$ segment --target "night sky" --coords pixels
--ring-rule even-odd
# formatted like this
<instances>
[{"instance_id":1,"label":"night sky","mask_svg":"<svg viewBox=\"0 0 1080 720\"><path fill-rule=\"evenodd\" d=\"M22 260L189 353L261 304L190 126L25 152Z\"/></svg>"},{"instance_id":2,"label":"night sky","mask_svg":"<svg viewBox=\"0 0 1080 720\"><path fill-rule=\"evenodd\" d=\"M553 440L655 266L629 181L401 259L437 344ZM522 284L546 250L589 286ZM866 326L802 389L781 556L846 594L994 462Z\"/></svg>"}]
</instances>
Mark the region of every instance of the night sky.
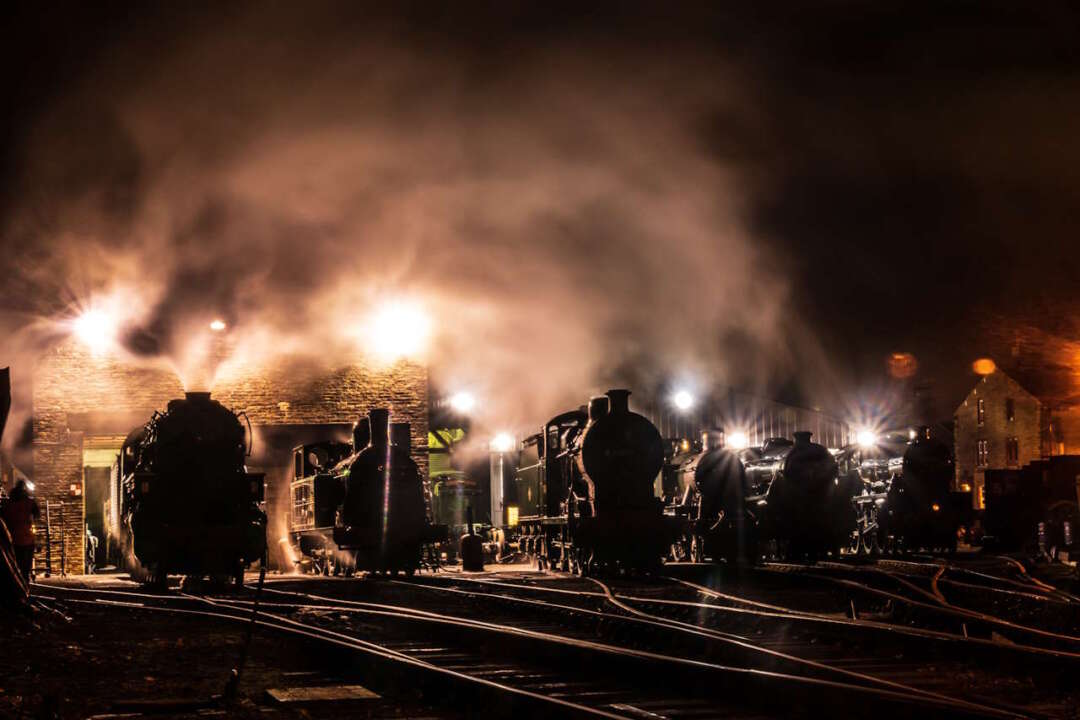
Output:
<instances>
[{"instance_id":1,"label":"night sky","mask_svg":"<svg viewBox=\"0 0 1080 720\"><path fill-rule=\"evenodd\" d=\"M720 311L703 315L697 330L729 358L726 379L739 384L770 357L784 357L754 382L765 391L817 402L838 386L848 396L889 386L886 359L894 352L912 352L938 417L947 418L972 381L971 361L988 354L1052 402L1080 398L1080 301L1077 221L1080 204L1080 12L1066 4L985 2L873 3L829 2L799 6L768 3L597 7L587 12L512 3L473 5L415 3L396 15L351 3L301 11L279 2L236 5L170 3L152 10L112 2L104 8L36 4L4 9L3 251L19 261L0 294L8 332L32 315L58 310L101 277L70 277L71 260L58 260L58 240L70 228L111 228L104 246L128 249L139 240L111 231L144 214L166 156L191 152L204 170L248 143L260 118L275 114L275 133L333 117L349 83L320 82L320 72L336 73L339 57L372 43L371 65L404 68L375 110L388 122L435 134L460 147L452 173L485 177L512 150L491 140L504 127L490 118L511 117L515 152L564 158L549 175L562 179L568 166L611 168L643 197L681 187L670 172L725 208L717 228L737 224L741 261L721 268L728 251L702 255L703 264L718 263L715 282L730 288ZM179 307L191 306L184 287L210 287L215 303L242 308L239 290L209 269L180 262L143 333L166 346ZM133 96L158 125L181 113L180 130L149 151L128 136L118 100ZM641 333L633 316L604 317L595 322L621 340L603 344L624 357L603 369L656 362L658 343L629 345L617 332ZM528 242L541 245L561 232L631 235L640 222L613 223L609 201L580 226L558 217ZM188 234L231 226L236 205L200 207ZM671 253L625 266L615 287L632 286ZM595 274L570 241L555 241L576 270L571 287ZM559 121L561 97L573 97L573 117L598 118L579 135ZM649 317L694 316L692 296ZM309 115L298 110L308 82L319 99ZM648 159L626 170L619 159L645 147ZM528 114L544 127L535 147L529 147ZM455 93L443 95L442 67L452 67ZM597 259L619 268L627 245ZM664 304L663 284L636 297ZM211 52L191 53L203 38L213 38ZM465 294L491 289L465 279ZM430 155L418 151L408 163L423 166ZM755 330L758 305L769 331ZM488 219L464 213L472 228ZM669 142L674 169L663 168ZM607 145L604 128L620 139Z\"/></svg>"}]
</instances>

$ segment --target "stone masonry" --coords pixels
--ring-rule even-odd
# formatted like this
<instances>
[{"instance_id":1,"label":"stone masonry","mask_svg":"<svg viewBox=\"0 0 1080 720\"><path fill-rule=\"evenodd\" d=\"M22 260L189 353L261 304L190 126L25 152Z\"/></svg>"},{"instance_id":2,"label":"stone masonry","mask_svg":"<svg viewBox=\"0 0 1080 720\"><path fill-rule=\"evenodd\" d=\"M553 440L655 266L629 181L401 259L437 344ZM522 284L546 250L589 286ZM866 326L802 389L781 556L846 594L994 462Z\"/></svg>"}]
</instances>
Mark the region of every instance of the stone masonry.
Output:
<instances>
[{"instance_id":1,"label":"stone masonry","mask_svg":"<svg viewBox=\"0 0 1080 720\"><path fill-rule=\"evenodd\" d=\"M139 367L112 356L96 357L70 340L53 348L38 362L33 381L33 443L36 492L43 514L48 500L53 528L65 526L66 572L81 573L83 566L83 466L84 432L70 427L70 421L81 414L109 414L148 420L154 410L163 410L169 400L182 397L185 389L176 373L165 367ZM415 459L427 477L428 383L426 366L404 360L384 369L357 364L330 369L296 359L264 367L221 366L213 386L213 397L234 411L246 412L254 426L350 423L373 406L391 407L392 419L411 423ZM53 569L59 570L59 541L54 538Z\"/></svg>"}]
</instances>

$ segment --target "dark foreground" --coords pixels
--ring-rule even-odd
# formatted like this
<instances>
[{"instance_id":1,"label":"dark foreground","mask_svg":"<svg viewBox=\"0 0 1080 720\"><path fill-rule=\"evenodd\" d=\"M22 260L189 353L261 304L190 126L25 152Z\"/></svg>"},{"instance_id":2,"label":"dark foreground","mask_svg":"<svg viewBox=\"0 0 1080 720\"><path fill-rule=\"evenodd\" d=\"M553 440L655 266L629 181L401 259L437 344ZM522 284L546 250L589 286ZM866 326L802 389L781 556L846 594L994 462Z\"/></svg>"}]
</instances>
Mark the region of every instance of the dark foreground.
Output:
<instances>
[{"instance_id":1,"label":"dark foreground","mask_svg":"<svg viewBox=\"0 0 1080 720\"><path fill-rule=\"evenodd\" d=\"M226 693L230 673L242 659L255 592L200 587L150 594L120 576L53 580L34 587L40 606L33 618L5 618L0 629L7 641L0 656L0 717L368 717L557 716L681 718L818 716L825 712L854 717L908 717L919 712L938 717L1076 717L1080 691L1074 681L1080 668L1080 601L1067 574L1047 584L1010 562L988 559L941 561L928 559L860 565L827 562L813 568L775 564L749 571L686 565L669 566L663 579L598 581L536 572L523 565L475 575L451 571L415 578L356 579L271 576L261 597L262 606L235 694Z\"/></svg>"}]
</instances>

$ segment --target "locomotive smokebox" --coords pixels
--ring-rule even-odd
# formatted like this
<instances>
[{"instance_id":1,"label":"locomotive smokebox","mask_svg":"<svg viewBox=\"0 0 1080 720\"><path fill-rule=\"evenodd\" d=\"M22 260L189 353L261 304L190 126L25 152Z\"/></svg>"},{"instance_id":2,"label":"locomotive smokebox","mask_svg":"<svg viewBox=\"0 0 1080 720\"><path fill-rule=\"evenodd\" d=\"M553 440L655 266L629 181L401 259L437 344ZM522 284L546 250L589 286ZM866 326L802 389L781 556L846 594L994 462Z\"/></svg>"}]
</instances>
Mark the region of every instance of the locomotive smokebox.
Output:
<instances>
[{"instance_id":1,"label":"locomotive smokebox","mask_svg":"<svg viewBox=\"0 0 1080 720\"><path fill-rule=\"evenodd\" d=\"M608 414L610 407L610 399L604 395L591 397L588 406L588 418L590 422L594 422L600 418Z\"/></svg>"},{"instance_id":2,"label":"locomotive smokebox","mask_svg":"<svg viewBox=\"0 0 1080 720\"><path fill-rule=\"evenodd\" d=\"M371 439L371 427L369 417L361 417L354 424L352 430L352 449L354 453L358 453L362 450L367 447Z\"/></svg>"},{"instance_id":3,"label":"locomotive smokebox","mask_svg":"<svg viewBox=\"0 0 1080 720\"><path fill-rule=\"evenodd\" d=\"M405 452L411 452L411 428L410 423L404 422L395 422L390 424L390 439L391 445Z\"/></svg>"}]
</instances>

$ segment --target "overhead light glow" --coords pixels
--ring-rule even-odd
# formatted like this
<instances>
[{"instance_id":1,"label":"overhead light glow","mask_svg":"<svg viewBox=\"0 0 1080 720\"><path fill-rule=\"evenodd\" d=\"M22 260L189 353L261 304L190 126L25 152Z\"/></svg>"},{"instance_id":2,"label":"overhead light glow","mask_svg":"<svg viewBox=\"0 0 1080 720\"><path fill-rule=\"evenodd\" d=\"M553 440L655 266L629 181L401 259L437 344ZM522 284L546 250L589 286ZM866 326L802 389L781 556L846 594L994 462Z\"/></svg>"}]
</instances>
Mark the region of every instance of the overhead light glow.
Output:
<instances>
[{"instance_id":1,"label":"overhead light glow","mask_svg":"<svg viewBox=\"0 0 1080 720\"><path fill-rule=\"evenodd\" d=\"M975 373L982 376L991 375L996 369L996 364L991 358L981 358L974 361L972 365L972 368Z\"/></svg>"},{"instance_id":2,"label":"overhead light glow","mask_svg":"<svg viewBox=\"0 0 1080 720\"><path fill-rule=\"evenodd\" d=\"M735 431L728 435L726 439L726 444L733 449L738 450L745 449L749 444L749 440L746 433L739 431Z\"/></svg>"},{"instance_id":3,"label":"overhead light glow","mask_svg":"<svg viewBox=\"0 0 1080 720\"><path fill-rule=\"evenodd\" d=\"M504 432L498 432L493 438L490 444L490 448L493 452L502 453L510 452L514 447L515 442L514 438L510 433Z\"/></svg>"},{"instance_id":4,"label":"overhead light glow","mask_svg":"<svg viewBox=\"0 0 1080 720\"><path fill-rule=\"evenodd\" d=\"M397 300L384 303L376 308L370 319L364 339L369 350L376 356L385 361L392 361L401 358L414 358L422 354L426 348L431 330L430 318L418 302L402 300Z\"/></svg>"},{"instance_id":5,"label":"overhead light glow","mask_svg":"<svg viewBox=\"0 0 1080 720\"><path fill-rule=\"evenodd\" d=\"M678 410L687 410L694 404L694 398L687 390L680 390L674 394L672 400Z\"/></svg>"},{"instance_id":6,"label":"overhead light glow","mask_svg":"<svg viewBox=\"0 0 1080 720\"><path fill-rule=\"evenodd\" d=\"M105 351L113 342L116 332L115 322L109 315L99 310L90 309L75 318L72 324L73 331L76 337L94 353L99 354Z\"/></svg>"},{"instance_id":7,"label":"overhead light glow","mask_svg":"<svg viewBox=\"0 0 1080 720\"><path fill-rule=\"evenodd\" d=\"M910 440L914 440L916 438L917 434L916 430L912 429L909 429L908 436Z\"/></svg>"},{"instance_id":8,"label":"overhead light glow","mask_svg":"<svg viewBox=\"0 0 1080 720\"><path fill-rule=\"evenodd\" d=\"M215 319L209 323L209 327L212 331L217 332L221 332L225 330L227 326L225 322L220 319Z\"/></svg>"},{"instance_id":9,"label":"overhead light glow","mask_svg":"<svg viewBox=\"0 0 1080 720\"><path fill-rule=\"evenodd\" d=\"M856 435L856 440L859 445L865 448L873 447L878 441L878 435L868 428L859 429Z\"/></svg>"},{"instance_id":10,"label":"overhead light glow","mask_svg":"<svg viewBox=\"0 0 1080 720\"><path fill-rule=\"evenodd\" d=\"M453 395L450 399L450 404L453 409L460 413L468 413L475 407L476 401L474 396L470 393L465 391L461 391Z\"/></svg>"}]
</instances>

